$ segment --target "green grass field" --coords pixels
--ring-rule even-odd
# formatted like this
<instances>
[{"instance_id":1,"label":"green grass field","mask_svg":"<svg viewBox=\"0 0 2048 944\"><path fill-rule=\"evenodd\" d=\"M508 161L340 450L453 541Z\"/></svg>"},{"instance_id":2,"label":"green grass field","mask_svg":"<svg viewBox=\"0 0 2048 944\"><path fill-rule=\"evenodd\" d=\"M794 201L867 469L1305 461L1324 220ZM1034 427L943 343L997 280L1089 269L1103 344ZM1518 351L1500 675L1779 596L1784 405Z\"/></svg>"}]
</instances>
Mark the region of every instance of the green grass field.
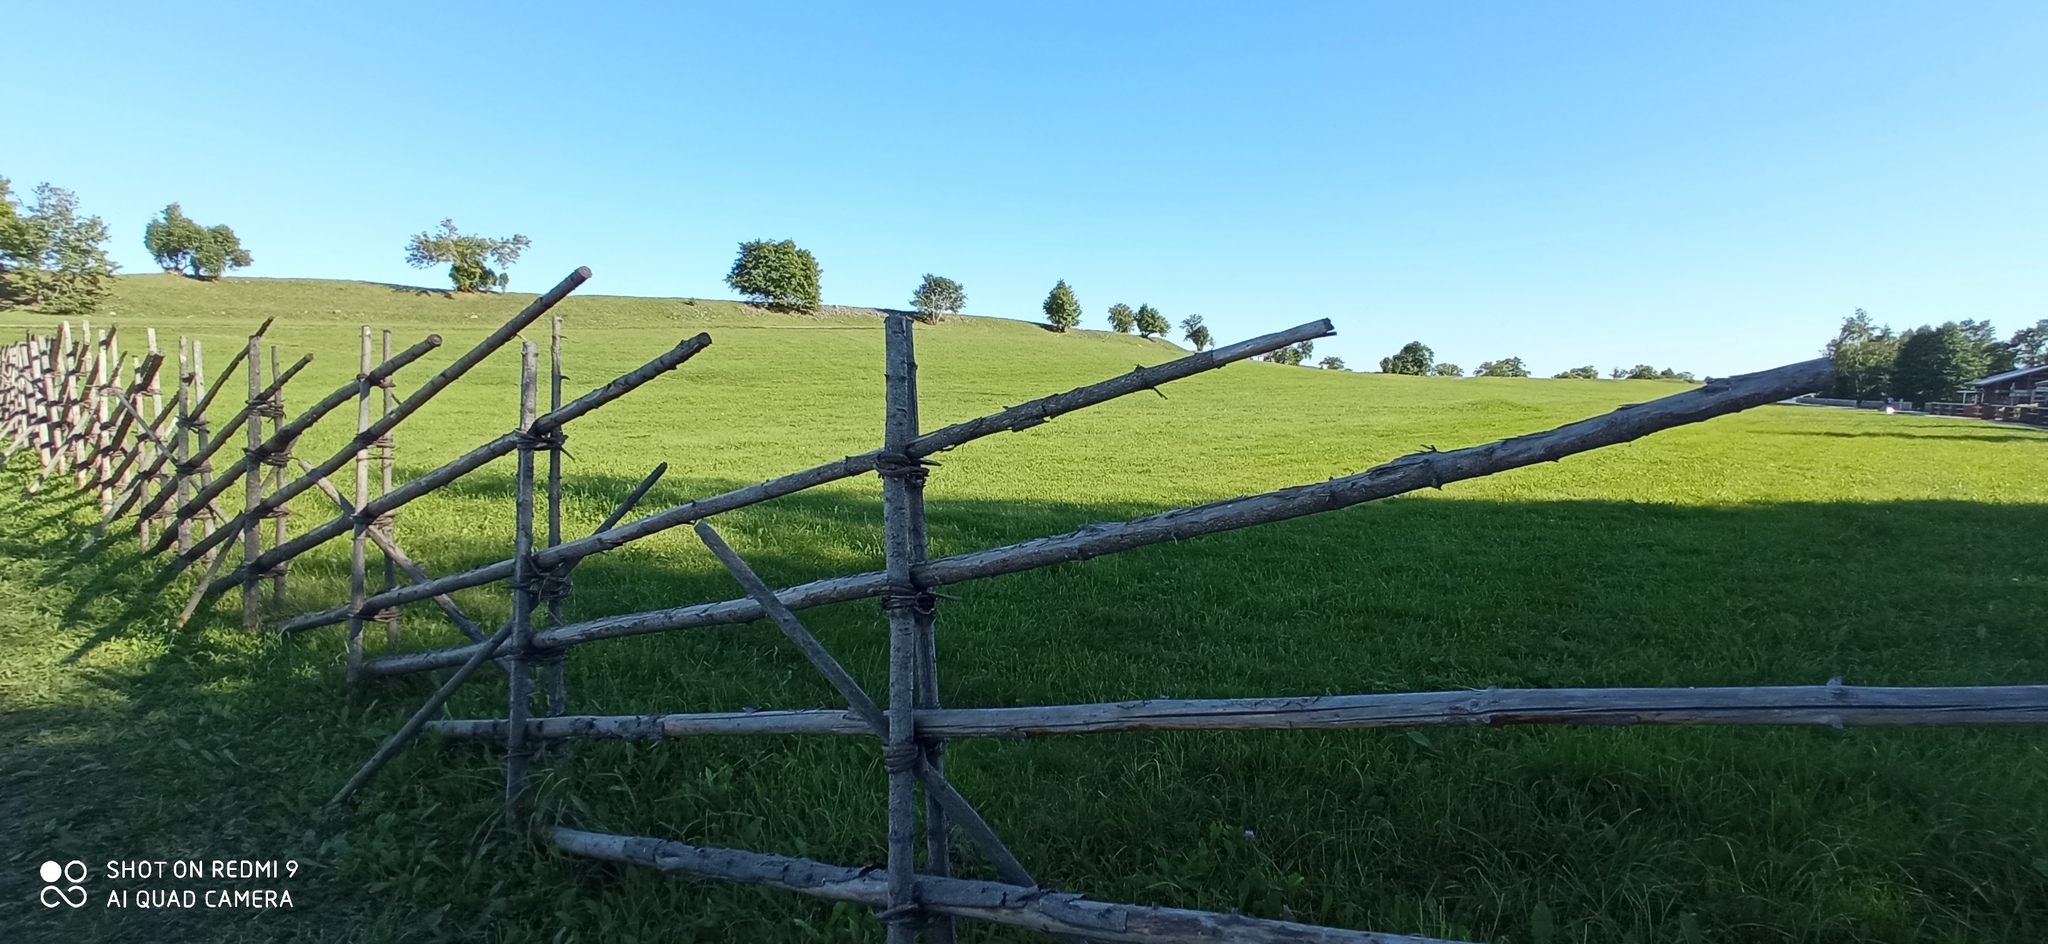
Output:
<instances>
[{"instance_id":1,"label":"green grass field","mask_svg":"<svg viewBox=\"0 0 2048 944\"><path fill-rule=\"evenodd\" d=\"M943 695L950 705L1577 685L2041 683L2048 670L2048 433L1965 421L1773 406L1540 467L1332 514L957 587L939 616ZM1508 943L2048 940L2048 736L2036 729L1515 728L1402 731L1138 734L952 745L950 773L1041 880L1093 896ZM28 458L0 474L0 939L15 941L880 941L880 926L850 906L561 858L498 821L501 764L479 746L426 739L393 763L346 816L319 807L435 682L410 676L353 695L342 686L342 627L286 638L243 635L231 596L183 631L169 627L183 592L140 593L155 571L128 540L98 557L76 553L92 502L62 487L24 500ZM1684 388L1664 383L1394 377L1244 363L945 455L928 488L935 555L1356 471L1427 445L1447 449L1555 425ZM567 534L582 535L657 461L672 464L648 510L875 447L881 424L881 330L872 315L770 316L726 302L580 297L565 303L571 397L703 330L715 344L680 370L569 429ZM538 819L862 865L882 861L884 776L875 746L860 739L709 739L651 744L583 744L540 776ZM364 283L125 277L114 307L129 351L145 327L202 338L216 370L265 315L287 356L318 355L287 395L294 411L353 376L358 325L394 328L399 346L438 331L448 344L399 379L402 393L523 305L526 297L453 298ZM762 623L601 642L572 652L570 710L603 713L831 706L835 696L773 627ZM931 428L1178 355L1169 344L987 318L918 328L925 425ZM83 859L296 858L292 911L45 909L35 902L34 867L45 858ZM721 530L777 586L880 565L879 488L870 476L721 517ZM740 595L685 529L592 560L577 572L570 619ZM400 540L439 574L503 558L512 538L509 459L403 510ZM516 352L505 349L397 431L401 479L430 469L515 423ZM872 601L807 611L805 620L873 692L884 689L885 621ZM288 613L328 607L346 595L346 541L294 565ZM406 611L406 648L448 645L460 638L429 604ZM503 715L503 679L481 674L451 708L459 718ZM510 610L501 585L457 595L486 624ZM299 450L317 460L354 428L346 409ZM0 331L49 330L54 319L9 311ZM312 492L295 504L300 529L332 513ZM963 923L966 941L1031 937Z\"/></svg>"}]
</instances>

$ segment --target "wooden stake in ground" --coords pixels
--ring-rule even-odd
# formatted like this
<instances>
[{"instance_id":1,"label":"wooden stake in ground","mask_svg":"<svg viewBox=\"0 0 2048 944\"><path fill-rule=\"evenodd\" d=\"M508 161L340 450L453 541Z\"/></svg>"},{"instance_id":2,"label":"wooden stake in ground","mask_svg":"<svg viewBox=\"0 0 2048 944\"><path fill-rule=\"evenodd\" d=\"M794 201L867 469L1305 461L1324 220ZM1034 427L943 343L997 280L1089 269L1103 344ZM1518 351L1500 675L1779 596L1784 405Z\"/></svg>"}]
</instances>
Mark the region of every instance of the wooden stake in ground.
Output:
<instances>
[{"instance_id":1,"label":"wooden stake in ground","mask_svg":"<svg viewBox=\"0 0 2048 944\"><path fill-rule=\"evenodd\" d=\"M261 411L268 405L265 399L262 372L261 337L251 336L248 340L245 360L248 395L247 407L249 415L244 424L249 458L244 477L245 498L244 507L245 513L251 512L259 506L263 490L263 464L256 461L264 438L260 420ZM258 580L252 571L241 587L242 620L244 631L254 632L258 626ZM261 555L261 519L250 514L243 536L243 560L246 564Z\"/></svg>"},{"instance_id":2,"label":"wooden stake in ground","mask_svg":"<svg viewBox=\"0 0 2048 944\"><path fill-rule=\"evenodd\" d=\"M559 546L562 539L562 474L563 436L552 436L548 457L547 547ZM566 650L546 663L546 684L547 716L558 716L566 713ZM550 414L559 411L563 407L562 336L562 317L557 314L552 317L550 356ZM547 627L552 628L563 624L565 586L561 580L549 580L546 597Z\"/></svg>"},{"instance_id":3,"label":"wooden stake in ground","mask_svg":"<svg viewBox=\"0 0 2048 944\"><path fill-rule=\"evenodd\" d=\"M525 434L517 451L515 507L514 574L512 582L512 645L507 715L513 732L507 739L506 774L506 822L512 824L522 799L531 751L523 733L530 706L531 679L528 664L535 596L532 560L534 529L534 453L537 443L531 432L537 416L538 353L533 342L523 342L518 429Z\"/></svg>"},{"instance_id":4,"label":"wooden stake in ground","mask_svg":"<svg viewBox=\"0 0 2048 944\"><path fill-rule=\"evenodd\" d=\"M352 685L359 684L359 673L362 662L364 618L361 605L366 596L366 562L368 521L358 520L353 527L350 592L351 610L347 634L348 681ZM359 360L361 382L358 388L358 432L354 443L355 503L358 509L368 502L368 444L364 435L370 426L370 397L372 386L368 381L371 368L371 328L366 325L361 328ZM200 591L206 591L203 582Z\"/></svg>"},{"instance_id":5,"label":"wooden stake in ground","mask_svg":"<svg viewBox=\"0 0 2048 944\"><path fill-rule=\"evenodd\" d=\"M178 391L176 405L177 417L171 442L173 449L173 474L172 493L180 506L184 505L191 494L191 484L183 461L193 453L192 408L194 401L191 361L191 342L186 336L179 336L179 354ZM190 552L191 540L189 519L173 522L177 550L180 555Z\"/></svg>"},{"instance_id":6,"label":"wooden stake in ground","mask_svg":"<svg viewBox=\"0 0 2048 944\"><path fill-rule=\"evenodd\" d=\"M380 439L381 486L378 495L388 495L392 491L395 456L395 431L387 431ZM377 618L386 625L386 651L397 651L400 638L400 608L392 607L378 613ZM384 581L381 590L388 592L397 586L397 563L387 551L384 555ZM393 382L388 377L380 385L382 396L380 419L388 419L394 404ZM394 542L397 537L395 512L391 512L378 523ZM381 356L386 359L390 357L393 335L389 329L384 329L381 336Z\"/></svg>"},{"instance_id":7,"label":"wooden stake in ground","mask_svg":"<svg viewBox=\"0 0 2048 944\"><path fill-rule=\"evenodd\" d=\"M923 477L924 466L903 453L908 443L916 437L914 363L908 317L892 314L885 319L886 402L884 447L876 471L882 477L886 568L890 588L883 598L890 629L888 736L884 754L888 780L888 896L883 918L887 921L889 944L914 944L916 926L923 916L915 898L915 766L925 753L916 742L915 725L918 649L916 612L920 605L920 592L911 579L912 568L909 479Z\"/></svg>"},{"instance_id":8,"label":"wooden stake in ground","mask_svg":"<svg viewBox=\"0 0 2048 944\"><path fill-rule=\"evenodd\" d=\"M273 344L270 349L270 374L273 388L270 436L265 442L281 440L286 414L279 348ZM272 591L273 605L281 611L285 603L287 590L287 564L278 564L272 572ZM271 489L281 488L287 477L286 459L291 445L284 442L279 453L264 457L273 464ZM273 546L281 545L287 540L287 519L290 513L288 505L271 510L270 515L273 525ZM388 350L384 360L389 361Z\"/></svg>"}]
</instances>

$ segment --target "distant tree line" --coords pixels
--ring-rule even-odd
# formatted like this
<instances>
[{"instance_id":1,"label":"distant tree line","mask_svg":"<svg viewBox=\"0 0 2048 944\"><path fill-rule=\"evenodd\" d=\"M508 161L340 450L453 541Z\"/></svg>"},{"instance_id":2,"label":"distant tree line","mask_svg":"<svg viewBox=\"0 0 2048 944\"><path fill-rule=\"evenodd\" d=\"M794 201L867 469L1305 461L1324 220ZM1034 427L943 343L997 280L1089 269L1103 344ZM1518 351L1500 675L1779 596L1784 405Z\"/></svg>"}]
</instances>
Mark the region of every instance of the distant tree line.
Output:
<instances>
[{"instance_id":1,"label":"distant tree line","mask_svg":"<svg viewBox=\"0 0 2048 944\"><path fill-rule=\"evenodd\" d=\"M1961 320L1895 332L1887 325L1877 325L1862 308L1842 323L1836 337L1823 348L1834 368L1830 397L1870 401L1890 397L1919 404L1950 399L1971 382L1996 373L2048 364L2048 318L2021 329L2002 341L1989 321Z\"/></svg>"}]
</instances>

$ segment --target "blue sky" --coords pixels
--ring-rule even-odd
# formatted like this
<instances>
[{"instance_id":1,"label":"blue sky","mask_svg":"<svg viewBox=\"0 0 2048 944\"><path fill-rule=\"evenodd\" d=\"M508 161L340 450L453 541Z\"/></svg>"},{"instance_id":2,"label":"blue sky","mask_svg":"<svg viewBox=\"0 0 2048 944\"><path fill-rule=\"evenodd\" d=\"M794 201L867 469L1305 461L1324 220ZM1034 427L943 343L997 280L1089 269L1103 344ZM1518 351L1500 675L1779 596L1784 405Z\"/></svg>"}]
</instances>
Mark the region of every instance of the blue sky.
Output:
<instances>
[{"instance_id":1,"label":"blue sky","mask_svg":"<svg viewBox=\"0 0 2048 944\"><path fill-rule=\"evenodd\" d=\"M141 227L173 199L203 223L230 223L258 259L248 275L443 283L402 263L405 238L450 216L466 229L533 238L511 287L538 291L580 263L594 268L590 293L730 297L721 280L741 239L793 238L820 257L827 303L901 305L926 271L964 282L971 313L1030 318L1056 278L1074 285L1093 328L1113 301L1203 315L1224 341L1327 316L1341 333L1318 347L1364 369L1410 339L1461 365L1517 354L1540 371L1646 363L1721 375L1810 357L1854 307L1895 325L1986 317L2004 332L2048 315L2048 4L1608 4L1476 2L1448 4L588 5L209 5L202 11L76 3L19 4L6 13L11 107L0 138L0 176L70 187L114 228L113 253L128 271L150 271Z\"/></svg>"}]
</instances>

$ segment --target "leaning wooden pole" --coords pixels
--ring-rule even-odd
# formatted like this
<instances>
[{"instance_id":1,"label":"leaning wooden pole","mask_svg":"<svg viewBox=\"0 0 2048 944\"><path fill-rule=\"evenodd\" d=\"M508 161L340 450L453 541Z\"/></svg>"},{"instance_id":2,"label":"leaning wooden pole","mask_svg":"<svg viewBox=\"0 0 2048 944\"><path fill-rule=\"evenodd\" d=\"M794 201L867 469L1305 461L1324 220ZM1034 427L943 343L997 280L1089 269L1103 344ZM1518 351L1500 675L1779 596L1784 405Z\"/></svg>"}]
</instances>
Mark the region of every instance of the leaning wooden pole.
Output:
<instances>
[{"instance_id":1,"label":"leaning wooden pole","mask_svg":"<svg viewBox=\"0 0 2048 944\"><path fill-rule=\"evenodd\" d=\"M554 306L589 278L589 269L579 268L547 293L539 297L440 372L431 377L395 407L391 413L357 434L355 440L315 466L322 476L328 475L348 462L353 456L422 408L437 395ZM224 540L231 528L239 525L239 521L227 523L194 544L193 548L171 563L174 568L188 566L196 556ZM314 477L302 476L266 498L262 511L281 504L314 487Z\"/></svg>"},{"instance_id":2,"label":"leaning wooden pole","mask_svg":"<svg viewBox=\"0 0 2048 944\"><path fill-rule=\"evenodd\" d=\"M1177 541L1320 513L1566 457L1789 398L1824 386L1831 374L1830 362L1824 358L1757 373L1716 380L1691 390L1541 432L1451 451L1426 451L1397 458L1349 476L1112 523L1095 524L1067 533L982 551L937 558L912 568L917 585L928 588L1091 558L1143 546ZM738 599L586 620L536 634L535 645L546 648L574 645L596 640L759 619L764 611L752 599ZM891 585L886 571L822 579L777 591L785 605L799 609L882 595ZM371 675L400 674L460 664L468 655L464 647L391 656L365 666ZM446 578L434 589L445 593Z\"/></svg>"},{"instance_id":3,"label":"leaning wooden pole","mask_svg":"<svg viewBox=\"0 0 2048 944\"><path fill-rule=\"evenodd\" d=\"M1141 367L1121 376L1038 399L919 436L904 451L913 458L923 458L996 433L1029 429L1058 417L1123 396L1155 389L1162 384L1190 377L1290 345L1334 333L1329 321L1322 320L1149 367ZM546 569L565 561L602 553L640 539L719 514L874 471L880 449L823 464L751 486L673 506L593 536L540 551L539 566ZM509 578L512 562L505 560L442 578L430 587L408 587L370 599L370 606L395 605ZM323 625L339 622L346 617L338 613L325 615Z\"/></svg>"},{"instance_id":4,"label":"leaning wooden pole","mask_svg":"<svg viewBox=\"0 0 2048 944\"><path fill-rule=\"evenodd\" d=\"M1457 944L1439 939L1332 928L1248 916L1139 905L1098 902L1074 894L993 882L919 875L913 893L927 911L1094 940L1160 944ZM807 859L735 849L694 847L680 842L558 828L551 835L558 849L576 855L765 886L821 898L886 909L894 896L888 880L870 869L836 866Z\"/></svg>"}]
</instances>

